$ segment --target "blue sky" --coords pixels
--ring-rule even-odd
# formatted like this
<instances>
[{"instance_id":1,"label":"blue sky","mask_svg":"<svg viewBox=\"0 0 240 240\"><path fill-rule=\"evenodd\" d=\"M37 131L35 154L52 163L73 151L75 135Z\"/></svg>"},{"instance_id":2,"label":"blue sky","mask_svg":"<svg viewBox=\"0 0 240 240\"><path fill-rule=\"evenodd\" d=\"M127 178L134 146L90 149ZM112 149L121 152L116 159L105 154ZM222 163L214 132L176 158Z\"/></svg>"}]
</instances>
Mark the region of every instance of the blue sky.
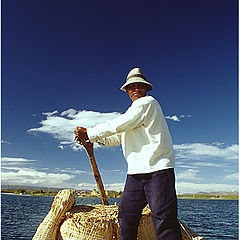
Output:
<instances>
[{"instance_id":1,"label":"blue sky","mask_svg":"<svg viewBox=\"0 0 240 240\"><path fill-rule=\"evenodd\" d=\"M172 135L176 159L176 184L178 193L205 191L227 191L238 190L238 21L236 0L168 1L98 1L54 0L46 1L16 0L2 0L2 160L1 164L2 174L2 184L11 184L58 187L83 189L96 187L88 159L84 151L73 142L75 126L92 126L113 118L126 111L132 102L126 94L120 90L128 72L134 67L140 67L153 86L153 90L148 94L153 96L160 102ZM122 190L125 180L127 167L120 147L103 148L96 145L95 154L105 187L110 190Z\"/></svg>"}]
</instances>

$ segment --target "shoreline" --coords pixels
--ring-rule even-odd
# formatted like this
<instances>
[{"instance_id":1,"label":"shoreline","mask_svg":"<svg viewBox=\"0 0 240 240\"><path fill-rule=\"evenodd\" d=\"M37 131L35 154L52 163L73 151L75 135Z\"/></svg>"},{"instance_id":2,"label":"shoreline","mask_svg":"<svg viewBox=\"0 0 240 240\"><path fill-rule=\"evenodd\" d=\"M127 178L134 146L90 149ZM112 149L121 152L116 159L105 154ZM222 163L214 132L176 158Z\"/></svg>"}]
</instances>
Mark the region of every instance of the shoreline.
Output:
<instances>
[{"instance_id":1,"label":"shoreline","mask_svg":"<svg viewBox=\"0 0 240 240\"><path fill-rule=\"evenodd\" d=\"M192 200L196 199L215 200L239 200L239 196L237 195L199 195L194 194L190 195L178 195L177 198L180 199L194 199Z\"/></svg>"},{"instance_id":2,"label":"shoreline","mask_svg":"<svg viewBox=\"0 0 240 240\"><path fill-rule=\"evenodd\" d=\"M191 195L177 195L177 199L185 199L196 200L194 199L200 200L198 199L207 200L239 200L239 196L235 195L199 195L193 194ZM5 191L1 191L1 194L11 195L28 196L52 196L50 197L56 196L57 192L56 192L49 194L47 192L43 193L38 193L32 194L26 193L28 194L22 193L14 193L10 191L4 190ZM75 197L84 198L100 198L100 196L98 195L94 195L94 196L90 194L89 195L85 194L83 195L78 195ZM120 198L120 196L116 196L115 198ZM112 198L110 195L108 198Z\"/></svg>"}]
</instances>

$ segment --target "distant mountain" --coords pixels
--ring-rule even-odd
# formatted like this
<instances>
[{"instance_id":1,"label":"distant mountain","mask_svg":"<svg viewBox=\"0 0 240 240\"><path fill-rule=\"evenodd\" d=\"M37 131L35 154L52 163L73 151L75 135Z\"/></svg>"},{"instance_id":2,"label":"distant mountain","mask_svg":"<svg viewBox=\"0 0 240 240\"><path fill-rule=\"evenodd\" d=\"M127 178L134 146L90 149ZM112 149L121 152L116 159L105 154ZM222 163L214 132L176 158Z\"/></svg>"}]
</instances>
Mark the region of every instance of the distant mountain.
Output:
<instances>
[{"instance_id":1,"label":"distant mountain","mask_svg":"<svg viewBox=\"0 0 240 240\"><path fill-rule=\"evenodd\" d=\"M1 189L13 190L21 188L24 189L32 191L33 190L38 190L40 189L46 191L59 191L63 189L66 189L66 187L64 188L44 187L32 186L14 185L1 185ZM216 192L212 191L214 192L205 192L189 193L185 193L180 195L223 195L238 196L239 194L239 192L235 191L230 192L222 191ZM85 189L81 189L82 192ZM77 189L76 189L77 191L79 190ZM90 191L89 189L88 191Z\"/></svg>"},{"instance_id":2,"label":"distant mountain","mask_svg":"<svg viewBox=\"0 0 240 240\"><path fill-rule=\"evenodd\" d=\"M32 191L33 190L41 190L39 189L46 191L59 191L63 189L67 189L66 188L62 188L46 187L31 186L15 185L1 185L1 189L12 190L19 189L19 188Z\"/></svg>"}]
</instances>

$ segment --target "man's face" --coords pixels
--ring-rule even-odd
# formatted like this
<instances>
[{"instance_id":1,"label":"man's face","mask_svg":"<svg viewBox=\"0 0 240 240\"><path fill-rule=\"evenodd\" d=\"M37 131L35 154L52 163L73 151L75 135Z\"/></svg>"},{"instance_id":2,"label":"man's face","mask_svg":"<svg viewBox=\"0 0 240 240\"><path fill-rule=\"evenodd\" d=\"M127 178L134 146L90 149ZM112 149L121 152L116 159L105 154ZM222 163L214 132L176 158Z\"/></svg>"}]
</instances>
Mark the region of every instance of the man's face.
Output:
<instances>
[{"instance_id":1,"label":"man's face","mask_svg":"<svg viewBox=\"0 0 240 240\"><path fill-rule=\"evenodd\" d=\"M147 88L147 86L143 83L131 83L133 84L129 84L126 88L126 91L130 98L133 102L139 98L146 96Z\"/></svg>"}]
</instances>

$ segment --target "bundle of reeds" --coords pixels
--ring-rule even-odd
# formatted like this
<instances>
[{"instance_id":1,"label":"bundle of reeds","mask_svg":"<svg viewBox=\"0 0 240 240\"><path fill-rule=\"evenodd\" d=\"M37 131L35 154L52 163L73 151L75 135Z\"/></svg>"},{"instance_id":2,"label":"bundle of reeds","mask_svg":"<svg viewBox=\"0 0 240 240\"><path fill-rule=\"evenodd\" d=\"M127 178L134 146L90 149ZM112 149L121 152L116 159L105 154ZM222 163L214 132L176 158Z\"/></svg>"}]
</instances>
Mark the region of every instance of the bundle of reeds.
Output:
<instances>
[{"instance_id":1,"label":"bundle of reeds","mask_svg":"<svg viewBox=\"0 0 240 240\"><path fill-rule=\"evenodd\" d=\"M33 238L33 240L51 240L56 239L56 236L58 228L60 224L65 216L66 211L68 211L74 205L75 201L75 190L66 189L66 190L59 191L55 198L53 202L50 210L47 215L39 226Z\"/></svg>"},{"instance_id":2,"label":"bundle of reeds","mask_svg":"<svg viewBox=\"0 0 240 240\"><path fill-rule=\"evenodd\" d=\"M119 239L120 234L120 230L117 217L118 215L118 205L79 205L74 207L66 213L66 218L60 227L57 237L57 240L75 240L79 239L84 240L108 240ZM138 230L138 239L145 240L149 239L154 240L156 239L156 237L153 225L151 218L151 212L148 206L143 210L142 216Z\"/></svg>"},{"instance_id":3,"label":"bundle of reeds","mask_svg":"<svg viewBox=\"0 0 240 240\"><path fill-rule=\"evenodd\" d=\"M100 240L119 240L120 230L117 217L118 215L118 205L79 205L73 206L75 202L75 191L71 190L63 190L58 193L53 202L50 211L39 226L32 240ZM151 216L151 212L149 206L146 206L143 210L142 215L138 229L138 240L156 240L155 232ZM202 240L204 239L190 229L183 223L179 221L181 228L183 240Z\"/></svg>"}]
</instances>

